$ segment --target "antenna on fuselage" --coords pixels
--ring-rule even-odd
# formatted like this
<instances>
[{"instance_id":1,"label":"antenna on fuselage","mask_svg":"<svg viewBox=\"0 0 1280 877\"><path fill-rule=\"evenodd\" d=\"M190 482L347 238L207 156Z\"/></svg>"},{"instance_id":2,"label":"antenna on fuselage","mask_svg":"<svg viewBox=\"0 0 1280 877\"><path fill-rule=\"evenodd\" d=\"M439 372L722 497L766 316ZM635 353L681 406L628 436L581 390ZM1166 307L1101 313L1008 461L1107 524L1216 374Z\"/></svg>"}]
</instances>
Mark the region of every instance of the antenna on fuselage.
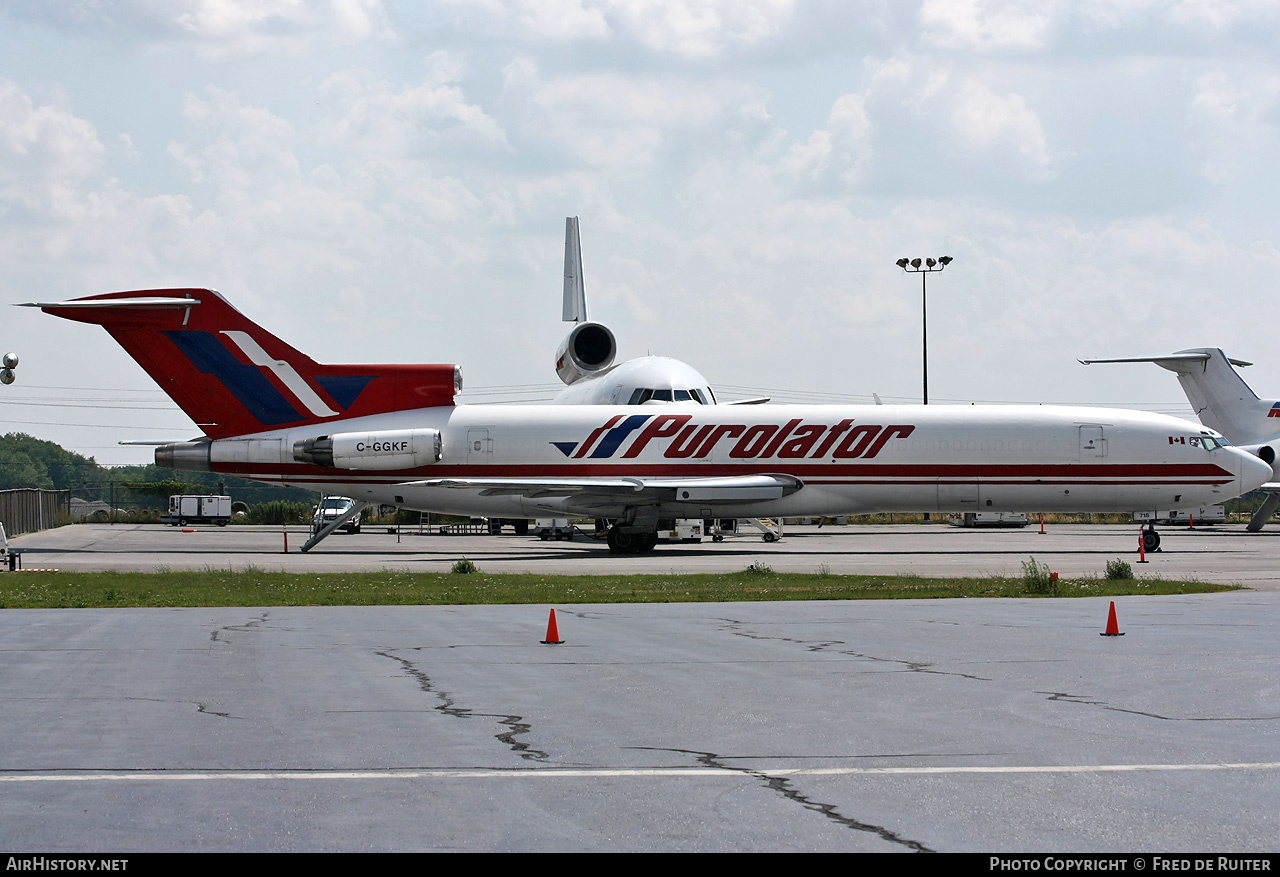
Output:
<instances>
[{"instance_id":1,"label":"antenna on fuselage","mask_svg":"<svg viewBox=\"0 0 1280 877\"><path fill-rule=\"evenodd\" d=\"M575 217L566 217L563 304L563 321L572 322L586 322L588 318L585 300L579 226L579 218Z\"/></svg>"}]
</instances>

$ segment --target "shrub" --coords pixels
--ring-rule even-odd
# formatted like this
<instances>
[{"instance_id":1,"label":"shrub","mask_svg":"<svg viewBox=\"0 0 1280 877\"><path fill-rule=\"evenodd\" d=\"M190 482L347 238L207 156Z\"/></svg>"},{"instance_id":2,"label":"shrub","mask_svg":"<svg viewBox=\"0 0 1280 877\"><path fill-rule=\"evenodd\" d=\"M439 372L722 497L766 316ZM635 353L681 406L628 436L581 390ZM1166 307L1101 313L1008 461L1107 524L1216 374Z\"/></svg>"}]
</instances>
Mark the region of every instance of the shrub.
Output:
<instances>
[{"instance_id":1,"label":"shrub","mask_svg":"<svg viewBox=\"0 0 1280 877\"><path fill-rule=\"evenodd\" d=\"M747 567L745 571L749 574L756 575L773 575L774 571L771 567L762 563L753 563Z\"/></svg>"},{"instance_id":2,"label":"shrub","mask_svg":"<svg viewBox=\"0 0 1280 877\"><path fill-rule=\"evenodd\" d=\"M1051 570L1047 564L1039 564L1033 557L1022 563L1022 578L1025 591L1030 594L1045 595L1057 595L1057 581L1051 577Z\"/></svg>"},{"instance_id":3,"label":"shrub","mask_svg":"<svg viewBox=\"0 0 1280 877\"><path fill-rule=\"evenodd\" d=\"M278 525L304 523L310 521L312 505L304 502L294 502L279 500L275 500L256 504L250 507L246 522L252 524Z\"/></svg>"},{"instance_id":4,"label":"shrub","mask_svg":"<svg viewBox=\"0 0 1280 877\"><path fill-rule=\"evenodd\" d=\"M451 573L466 574L476 573L480 570L474 563L464 557L453 564L451 568Z\"/></svg>"},{"instance_id":5,"label":"shrub","mask_svg":"<svg viewBox=\"0 0 1280 877\"><path fill-rule=\"evenodd\" d=\"M1134 575L1130 564L1121 559L1107 560L1105 574L1107 579L1112 580L1133 579Z\"/></svg>"}]
</instances>

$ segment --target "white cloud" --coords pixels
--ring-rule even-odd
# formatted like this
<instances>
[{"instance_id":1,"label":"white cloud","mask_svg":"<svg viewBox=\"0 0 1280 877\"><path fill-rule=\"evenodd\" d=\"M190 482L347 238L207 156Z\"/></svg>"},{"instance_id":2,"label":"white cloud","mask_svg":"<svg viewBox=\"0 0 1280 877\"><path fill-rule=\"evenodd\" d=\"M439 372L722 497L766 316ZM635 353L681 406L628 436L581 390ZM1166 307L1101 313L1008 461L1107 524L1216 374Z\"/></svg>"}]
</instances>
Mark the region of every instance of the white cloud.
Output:
<instances>
[{"instance_id":1,"label":"white cloud","mask_svg":"<svg viewBox=\"0 0 1280 877\"><path fill-rule=\"evenodd\" d=\"M453 6L459 17L470 24L484 22L488 32L507 30L527 39L559 42L571 40L600 40L610 36L611 30L606 20L605 11L601 4L592 0L443 0L445 5Z\"/></svg>"},{"instance_id":2,"label":"white cloud","mask_svg":"<svg viewBox=\"0 0 1280 877\"><path fill-rule=\"evenodd\" d=\"M201 183L212 180L225 189L262 192L284 181L296 180L299 174L298 163L293 151L295 134L293 124L263 108L243 105L237 94L214 86L208 86L203 97L187 93L181 115L200 132L206 144L202 148L176 142L170 144L169 153L188 173L193 182Z\"/></svg>"},{"instance_id":3,"label":"white cloud","mask_svg":"<svg viewBox=\"0 0 1280 877\"><path fill-rule=\"evenodd\" d=\"M965 144L974 149L987 150L1000 145L1009 145L1022 159L1031 176L1040 179L1051 178L1053 161L1043 127L1037 114L1028 106L1025 98L1017 93L998 94L980 80L968 79L957 89L951 113L953 128Z\"/></svg>"},{"instance_id":4,"label":"white cloud","mask_svg":"<svg viewBox=\"0 0 1280 877\"><path fill-rule=\"evenodd\" d=\"M791 20L797 0L447 0L460 20L491 32L503 33L534 42L603 41L638 44L649 52L695 59L710 59L732 50L757 46L780 34Z\"/></svg>"},{"instance_id":5,"label":"white cloud","mask_svg":"<svg viewBox=\"0 0 1280 877\"><path fill-rule=\"evenodd\" d=\"M172 23L180 33L200 44L203 52L215 57L301 51L316 39L343 42L356 41L392 35L380 0L329 0L325 2L309 2L305 0L183 0L175 4L166 0L151 8L155 14L170 14Z\"/></svg>"},{"instance_id":6,"label":"white cloud","mask_svg":"<svg viewBox=\"0 0 1280 877\"><path fill-rule=\"evenodd\" d=\"M505 96L522 107L528 117L523 126L528 136L556 141L579 160L595 166L644 166L652 164L671 138L738 126L754 127L769 121L758 93L737 83L717 81L693 83L678 78L649 75L630 76L615 73L542 77L531 58L517 58L504 68Z\"/></svg>"},{"instance_id":7,"label":"white cloud","mask_svg":"<svg viewBox=\"0 0 1280 877\"><path fill-rule=\"evenodd\" d=\"M694 58L711 58L733 48L754 46L778 34L791 19L796 0L612 0L608 4L610 14L620 31L632 35L649 50Z\"/></svg>"},{"instance_id":8,"label":"white cloud","mask_svg":"<svg viewBox=\"0 0 1280 877\"><path fill-rule=\"evenodd\" d=\"M72 114L59 100L38 106L30 96L11 80L0 78L0 198L21 200L31 206L49 203L58 191L73 187L101 169L106 150L92 124Z\"/></svg>"},{"instance_id":9,"label":"white cloud","mask_svg":"<svg viewBox=\"0 0 1280 877\"><path fill-rule=\"evenodd\" d=\"M805 143L793 145L783 160L783 166L793 172L817 180L832 171L845 183L857 183L861 178L871 153L870 134L871 125L863 96L856 94L847 94L836 100L829 115L826 127L814 131Z\"/></svg>"},{"instance_id":10,"label":"white cloud","mask_svg":"<svg viewBox=\"0 0 1280 877\"><path fill-rule=\"evenodd\" d=\"M494 146L506 146L506 136L499 124L478 105L468 102L461 88L448 81L461 73L461 62L448 56L437 55L432 58L432 81L397 88L362 71L344 70L333 73L320 84L319 92L335 113L326 122L324 137L349 142L372 155L405 155L424 144L436 142L446 137Z\"/></svg>"},{"instance_id":11,"label":"white cloud","mask_svg":"<svg viewBox=\"0 0 1280 877\"><path fill-rule=\"evenodd\" d=\"M1243 168L1251 167L1257 159L1273 155L1280 133L1276 124L1280 117L1280 77L1270 71L1246 68L1229 72L1220 69L1207 72L1196 79L1195 92L1190 101L1189 118L1198 134L1198 142L1203 158L1200 170L1203 177L1216 185L1228 182Z\"/></svg>"},{"instance_id":12,"label":"white cloud","mask_svg":"<svg viewBox=\"0 0 1280 877\"><path fill-rule=\"evenodd\" d=\"M111 2L46 3L15 0L6 11L16 18L45 23L57 28L118 39L157 42L177 40L196 44L203 57L220 58L302 53L317 44L342 44L376 38L388 39L394 36L381 0L115 0Z\"/></svg>"},{"instance_id":13,"label":"white cloud","mask_svg":"<svg viewBox=\"0 0 1280 877\"><path fill-rule=\"evenodd\" d=\"M1046 42L1056 5L1048 0L925 0L920 9L920 20L926 41L943 47L985 51L995 49L1035 49L1043 47Z\"/></svg>"}]
</instances>

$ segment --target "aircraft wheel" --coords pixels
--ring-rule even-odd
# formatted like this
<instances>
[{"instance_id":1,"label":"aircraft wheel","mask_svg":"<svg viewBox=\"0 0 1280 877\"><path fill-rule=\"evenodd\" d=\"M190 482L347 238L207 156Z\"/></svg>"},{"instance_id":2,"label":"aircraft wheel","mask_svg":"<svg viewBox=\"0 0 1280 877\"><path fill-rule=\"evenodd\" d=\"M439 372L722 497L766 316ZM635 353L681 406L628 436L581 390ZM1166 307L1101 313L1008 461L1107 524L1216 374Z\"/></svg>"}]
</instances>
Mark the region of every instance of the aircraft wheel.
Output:
<instances>
[{"instance_id":1,"label":"aircraft wheel","mask_svg":"<svg viewBox=\"0 0 1280 877\"><path fill-rule=\"evenodd\" d=\"M513 524L515 534L519 536L524 536L528 535L529 529L529 520L518 520Z\"/></svg>"},{"instance_id":2,"label":"aircraft wheel","mask_svg":"<svg viewBox=\"0 0 1280 877\"><path fill-rule=\"evenodd\" d=\"M625 532L615 526L608 533L608 544L611 551L615 553L635 553L639 550L640 538L637 534Z\"/></svg>"},{"instance_id":3,"label":"aircraft wheel","mask_svg":"<svg viewBox=\"0 0 1280 877\"><path fill-rule=\"evenodd\" d=\"M1156 531L1148 529L1143 532L1143 543L1144 551L1149 552L1154 552L1159 550L1161 540L1159 535Z\"/></svg>"},{"instance_id":4,"label":"aircraft wheel","mask_svg":"<svg viewBox=\"0 0 1280 877\"><path fill-rule=\"evenodd\" d=\"M638 552L650 552L654 550L658 543L658 538L656 533L648 533L642 535L639 540Z\"/></svg>"}]
</instances>

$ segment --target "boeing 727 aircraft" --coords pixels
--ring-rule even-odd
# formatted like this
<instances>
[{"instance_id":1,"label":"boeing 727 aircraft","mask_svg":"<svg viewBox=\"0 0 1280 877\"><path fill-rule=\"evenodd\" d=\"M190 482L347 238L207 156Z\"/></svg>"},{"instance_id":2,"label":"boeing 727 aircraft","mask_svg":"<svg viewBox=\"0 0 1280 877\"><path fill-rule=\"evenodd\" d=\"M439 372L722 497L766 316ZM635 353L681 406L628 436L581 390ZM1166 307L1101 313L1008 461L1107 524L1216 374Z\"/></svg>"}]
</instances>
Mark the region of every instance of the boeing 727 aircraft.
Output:
<instances>
[{"instance_id":1,"label":"boeing 727 aircraft","mask_svg":"<svg viewBox=\"0 0 1280 877\"><path fill-rule=\"evenodd\" d=\"M1277 461L1276 448L1280 447L1280 400L1260 400L1232 366L1247 367L1250 363L1228 358L1220 348L1193 348L1162 356L1079 360L1083 364L1129 362L1151 362L1175 373L1196 415L1203 424L1219 432L1233 444L1254 455L1273 467L1273 476L1263 487L1269 494L1248 525L1250 531L1260 530L1271 517L1280 503L1280 465Z\"/></svg>"},{"instance_id":2,"label":"boeing 727 aircraft","mask_svg":"<svg viewBox=\"0 0 1280 877\"><path fill-rule=\"evenodd\" d=\"M30 303L57 317L103 326L205 433L197 438L156 448L157 465L220 472L418 510L505 518L547 516L613 519L608 546L621 554L654 548L659 519L821 516L900 511L1116 511L1214 504L1256 488L1271 477L1271 467L1252 455L1221 444L1215 434L1171 417L1136 411L1049 406L573 405L454 405L462 374L456 365L326 365L317 363L251 321L211 289L122 291L55 303Z\"/></svg>"}]
</instances>

